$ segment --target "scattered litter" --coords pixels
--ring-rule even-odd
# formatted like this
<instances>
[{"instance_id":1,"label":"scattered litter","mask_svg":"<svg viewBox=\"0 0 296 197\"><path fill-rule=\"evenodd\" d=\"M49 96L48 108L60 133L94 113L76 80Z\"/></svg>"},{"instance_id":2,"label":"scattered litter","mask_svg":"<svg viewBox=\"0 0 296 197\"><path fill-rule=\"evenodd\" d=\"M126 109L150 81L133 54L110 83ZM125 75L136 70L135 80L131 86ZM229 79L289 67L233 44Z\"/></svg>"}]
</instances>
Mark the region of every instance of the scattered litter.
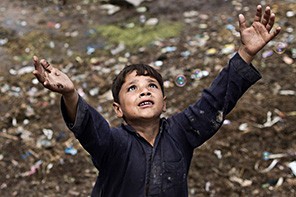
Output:
<instances>
[{"instance_id":1,"label":"scattered litter","mask_svg":"<svg viewBox=\"0 0 296 197\"><path fill-rule=\"evenodd\" d=\"M120 7L118 6L117 6L110 4L104 4L103 6L102 4L100 8L104 10L106 10L108 15L112 15L120 11Z\"/></svg>"},{"instance_id":2,"label":"scattered litter","mask_svg":"<svg viewBox=\"0 0 296 197\"><path fill-rule=\"evenodd\" d=\"M76 150L78 149L76 149L72 146L65 148L65 153L68 154L72 155L76 155L78 151Z\"/></svg>"},{"instance_id":3,"label":"scattered litter","mask_svg":"<svg viewBox=\"0 0 296 197\"><path fill-rule=\"evenodd\" d=\"M294 63L294 60L288 56L286 55L284 55L282 59L283 59L283 60L286 64L290 65Z\"/></svg>"},{"instance_id":4,"label":"scattered litter","mask_svg":"<svg viewBox=\"0 0 296 197\"><path fill-rule=\"evenodd\" d=\"M124 0L127 2L131 4L136 7L140 5L144 0Z\"/></svg>"},{"instance_id":5,"label":"scattered litter","mask_svg":"<svg viewBox=\"0 0 296 197\"><path fill-rule=\"evenodd\" d=\"M284 179L285 178L281 177L278 179L270 179L265 183L262 185L262 188L266 188L275 187L275 188L279 187L283 184L284 180Z\"/></svg>"},{"instance_id":6,"label":"scattered litter","mask_svg":"<svg viewBox=\"0 0 296 197\"><path fill-rule=\"evenodd\" d=\"M296 116L296 111L292 111L285 114L287 114L287 116Z\"/></svg>"},{"instance_id":7,"label":"scattered litter","mask_svg":"<svg viewBox=\"0 0 296 197\"><path fill-rule=\"evenodd\" d=\"M291 156L295 156L296 155L296 151L295 153L283 153L273 154L267 151L264 151L262 155L263 159L263 160L278 159L285 157Z\"/></svg>"},{"instance_id":8,"label":"scattered litter","mask_svg":"<svg viewBox=\"0 0 296 197\"><path fill-rule=\"evenodd\" d=\"M116 48L111 50L111 54L114 55L115 55L125 50L125 45L122 43L120 43Z\"/></svg>"},{"instance_id":9,"label":"scattered litter","mask_svg":"<svg viewBox=\"0 0 296 197\"><path fill-rule=\"evenodd\" d=\"M214 152L218 159L222 159L222 151L220 150L214 150Z\"/></svg>"},{"instance_id":10,"label":"scattered litter","mask_svg":"<svg viewBox=\"0 0 296 197\"><path fill-rule=\"evenodd\" d=\"M292 171L295 177L296 175L296 161L292 161L294 162L290 162L288 165L288 168L289 166Z\"/></svg>"},{"instance_id":11,"label":"scattered litter","mask_svg":"<svg viewBox=\"0 0 296 197\"><path fill-rule=\"evenodd\" d=\"M93 54L95 51L96 50L95 47L89 46L87 46L87 52L85 52L89 55Z\"/></svg>"},{"instance_id":12,"label":"scattered litter","mask_svg":"<svg viewBox=\"0 0 296 197\"><path fill-rule=\"evenodd\" d=\"M248 123L243 123L241 124L240 124L238 129L241 131L249 131L249 127Z\"/></svg>"},{"instance_id":13,"label":"scattered litter","mask_svg":"<svg viewBox=\"0 0 296 197\"><path fill-rule=\"evenodd\" d=\"M217 53L217 49L213 48L211 48L206 51L206 55L210 55L208 56L213 55Z\"/></svg>"},{"instance_id":14,"label":"scattered litter","mask_svg":"<svg viewBox=\"0 0 296 197\"><path fill-rule=\"evenodd\" d=\"M53 136L53 130L49 129L44 129L46 128L42 129L43 134L47 137L48 140L51 140Z\"/></svg>"},{"instance_id":15,"label":"scattered litter","mask_svg":"<svg viewBox=\"0 0 296 197\"><path fill-rule=\"evenodd\" d=\"M235 50L235 45L233 44L226 44L221 51L222 54L232 54Z\"/></svg>"},{"instance_id":16,"label":"scattered litter","mask_svg":"<svg viewBox=\"0 0 296 197\"><path fill-rule=\"evenodd\" d=\"M44 149L52 148L53 146L53 145L52 141L48 139L45 135L43 135L39 137L36 142L36 147L39 148L46 148Z\"/></svg>"},{"instance_id":17,"label":"scattered litter","mask_svg":"<svg viewBox=\"0 0 296 197\"><path fill-rule=\"evenodd\" d=\"M223 125L230 125L231 123L231 121L227 119L225 119L223 123Z\"/></svg>"},{"instance_id":18,"label":"scattered litter","mask_svg":"<svg viewBox=\"0 0 296 197\"><path fill-rule=\"evenodd\" d=\"M36 173L40 168L43 162L42 160L38 160L33 166L31 166L30 170L20 174L22 175L20 176L25 177L30 176Z\"/></svg>"},{"instance_id":19,"label":"scattered litter","mask_svg":"<svg viewBox=\"0 0 296 197\"><path fill-rule=\"evenodd\" d=\"M161 53L168 53L173 52L177 50L177 47L173 46L168 46L166 47L165 47L161 49Z\"/></svg>"},{"instance_id":20,"label":"scattered litter","mask_svg":"<svg viewBox=\"0 0 296 197\"><path fill-rule=\"evenodd\" d=\"M270 171L276 166L279 161L278 159L276 159L272 160L272 161L268 167L261 170L260 168L259 170L259 163L258 161L255 165L255 170L256 170L262 173L266 173Z\"/></svg>"},{"instance_id":21,"label":"scattered litter","mask_svg":"<svg viewBox=\"0 0 296 197\"><path fill-rule=\"evenodd\" d=\"M295 16L295 12L293 11L287 11L286 14L287 17L290 18L294 16Z\"/></svg>"},{"instance_id":22,"label":"scattered litter","mask_svg":"<svg viewBox=\"0 0 296 197\"><path fill-rule=\"evenodd\" d=\"M158 60L154 62L153 65L154 66L159 67L163 65L163 61L159 60Z\"/></svg>"},{"instance_id":23,"label":"scattered litter","mask_svg":"<svg viewBox=\"0 0 296 197\"><path fill-rule=\"evenodd\" d=\"M0 39L0 46L4 46L8 41L8 39L6 38L2 39Z\"/></svg>"},{"instance_id":24,"label":"scattered litter","mask_svg":"<svg viewBox=\"0 0 296 197\"><path fill-rule=\"evenodd\" d=\"M53 167L54 166L53 163L49 163L46 167L46 173L48 174Z\"/></svg>"},{"instance_id":25,"label":"scattered litter","mask_svg":"<svg viewBox=\"0 0 296 197\"><path fill-rule=\"evenodd\" d=\"M266 50L268 51L264 51L262 54L262 57L265 58L272 56L274 52L271 50Z\"/></svg>"},{"instance_id":26,"label":"scattered litter","mask_svg":"<svg viewBox=\"0 0 296 197\"><path fill-rule=\"evenodd\" d=\"M279 116L276 116L272 118L272 112L268 111L267 114L267 121L263 124L255 124L254 126L258 127L259 128L265 128L273 126L273 125L282 120L283 119Z\"/></svg>"},{"instance_id":27,"label":"scattered litter","mask_svg":"<svg viewBox=\"0 0 296 197\"><path fill-rule=\"evenodd\" d=\"M158 24L159 20L156 18L151 18L147 20L146 19L145 25L152 26L154 26Z\"/></svg>"},{"instance_id":28,"label":"scattered litter","mask_svg":"<svg viewBox=\"0 0 296 197\"><path fill-rule=\"evenodd\" d=\"M181 56L185 58L188 58L191 54L191 52L187 50L188 51L185 51L181 52Z\"/></svg>"},{"instance_id":29,"label":"scattered litter","mask_svg":"<svg viewBox=\"0 0 296 197\"><path fill-rule=\"evenodd\" d=\"M252 185L253 182L251 180L243 179L240 178L235 176L231 176L229 179L230 181L238 183L243 187L247 187Z\"/></svg>"},{"instance_id":30,"label":"scattered litter","mask_svg":"<svg viewBox=\"0 0 296 197\"><path fill-rule=\"evenodd\" d=\"M296 95L296 92L293 90L280 90L279 93L281 95L289 96L293 96Z\"/></svg>"},{"instance_id":31,"label":"scattered litter","mask_svg":"<svg viewBox=\"0 0 296 197\"><path fill-rule=\"evenodd\" d=\"M205 189L208 193L210 190L211 186L211 182L207 181L205 185Z\"/></svg>"}]
</instances>

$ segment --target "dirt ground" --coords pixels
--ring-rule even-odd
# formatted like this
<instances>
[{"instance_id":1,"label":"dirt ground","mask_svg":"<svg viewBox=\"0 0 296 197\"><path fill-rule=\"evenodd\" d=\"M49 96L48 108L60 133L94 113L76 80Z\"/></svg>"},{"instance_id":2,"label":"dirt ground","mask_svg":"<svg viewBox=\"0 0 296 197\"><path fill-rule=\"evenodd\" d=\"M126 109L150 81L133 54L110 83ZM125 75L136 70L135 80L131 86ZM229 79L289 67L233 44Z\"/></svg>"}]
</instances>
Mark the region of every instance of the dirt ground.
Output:
<instances>
[{"instance_id":1,"label":"dirt ground","mask_svg":"<svg viewBox=\"0 0 296 197\"><path fill-rule=\"evenodd\" d=\"M112 101L109 95L111 81L118 70L128 63L164 63L158 68L165 78L169 110L163 115L167 116L183 109L198 98L202 89L208 86L219 71L224 66L239 44L239 36L236 31L238 13L244 13L251 20L258 2L271 6L277 17L276 25L281 26L283 30L280 35L257 55L253 63L264 77L250 89L239 102L234 110L228 115L225 123L218 133L195 151L188 179L190 196L296 196L296 147L295 143L296 137L296 83L295 78L296 68L295 64L296 52L295 30L296 20L296 4L294 0L268 0L264 1L248 0L225 1L219 0L154 0L144 1L137 7L113 0L112 5L119 6L120 10L110 15L101 6L107 2L98 0L66 1L64 5L61 1L45 0L1 0L0 15L0 91L0 196L89 196L98 172L93 166L89 157L65 126L61 117L59 106L60 96L46 91L37 83L32 74L32 56L46 57L53 64L69 74L76 84L79 91L90 103L100 111L113 126L121 122L114 117L111 106ZM98 25L114 24L125 26L138 23L143 16L147 19L152 18L162 21L182 23L183 27L177 36L156 41L152 44L136 49L126 48L117 52L111 51L119 47L115 44L111 44L91 27ZM183 74L187 79L187 84L183 87L175 86L174 80L177 74ZM198 80L190 77L196 68L206 71L210 74ZM279 43L285 44L279 52ZM272 153L268 158L267 152Z\"/></svg>"}]
</instances>

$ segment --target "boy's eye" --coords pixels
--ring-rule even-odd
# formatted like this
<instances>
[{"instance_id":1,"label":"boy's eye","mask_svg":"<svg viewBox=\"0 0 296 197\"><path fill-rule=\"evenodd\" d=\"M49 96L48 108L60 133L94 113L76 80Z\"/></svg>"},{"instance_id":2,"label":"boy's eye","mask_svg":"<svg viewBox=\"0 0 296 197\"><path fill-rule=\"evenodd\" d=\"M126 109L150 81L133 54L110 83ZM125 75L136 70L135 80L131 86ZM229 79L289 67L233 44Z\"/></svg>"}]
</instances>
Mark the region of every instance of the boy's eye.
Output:
<instances>
[{"instance_id":1,"label":"boy's eye","mask_svg":"<svg viewBox=\"0 0 296 197\"><path fill-rule=\"evenodd\" d=\"M149 84L149 87L153 88L157 88L159 87L155 84Z\"/></svg>"},{"instance_id":2,"label":"boy's eye","mask_svg":"<svg viewBox=\"0 0 296 197\"><path fill-rule=\"evenodd\" d=\"M137 88L135 87L137 86L133 85L128 88L128 93L129 91L133 91Z\"/></svg>"}]
</instances>

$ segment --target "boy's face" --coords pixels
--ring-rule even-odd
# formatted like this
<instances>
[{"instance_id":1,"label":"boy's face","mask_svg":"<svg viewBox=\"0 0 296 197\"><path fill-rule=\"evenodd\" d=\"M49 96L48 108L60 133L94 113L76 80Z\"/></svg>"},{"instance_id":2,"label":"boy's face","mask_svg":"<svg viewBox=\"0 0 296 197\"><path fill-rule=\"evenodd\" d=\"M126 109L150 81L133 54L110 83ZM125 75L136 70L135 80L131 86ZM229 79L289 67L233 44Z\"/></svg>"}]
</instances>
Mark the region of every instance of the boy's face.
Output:
<instances>
[{"instance_id":1,"label":"boy's face","mask_svg":"<svg viewBox=\"0 0 296 197\"><path fill-rule=\"evenodd\" d=\"M149 76L137 76L136 70L127 75L119 93L120 104L115 102L113 104L114 109L118 117L124 118L126 122L137 120L152 120L160 117L161 113L166 110L166 98L163 94L160 85L157 80Z\"/></svg>"}]
</instances>

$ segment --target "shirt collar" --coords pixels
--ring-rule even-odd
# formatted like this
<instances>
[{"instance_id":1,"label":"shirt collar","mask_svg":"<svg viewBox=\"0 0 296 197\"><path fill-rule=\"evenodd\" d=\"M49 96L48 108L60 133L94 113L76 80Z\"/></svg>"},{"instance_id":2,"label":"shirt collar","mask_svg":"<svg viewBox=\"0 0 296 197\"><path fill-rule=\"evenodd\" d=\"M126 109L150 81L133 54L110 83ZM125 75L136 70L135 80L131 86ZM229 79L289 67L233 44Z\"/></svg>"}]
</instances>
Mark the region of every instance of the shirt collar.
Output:
<instances>
[{"instance_id":1,"label":"shirt collar","mask_svg":"<svg viewBox=\"0 0 296 197\"><path fill-rule=\"evenodd\" d=\"M122 128L127 131L132 133L137 134L137 133L134 128L125 122L124 121L121 125ZM160 129L159 131L161 131L158 133L162 133L167 123L167 122L166 118L161 118L160 121Z\"/></svg>"}]
</instances>

